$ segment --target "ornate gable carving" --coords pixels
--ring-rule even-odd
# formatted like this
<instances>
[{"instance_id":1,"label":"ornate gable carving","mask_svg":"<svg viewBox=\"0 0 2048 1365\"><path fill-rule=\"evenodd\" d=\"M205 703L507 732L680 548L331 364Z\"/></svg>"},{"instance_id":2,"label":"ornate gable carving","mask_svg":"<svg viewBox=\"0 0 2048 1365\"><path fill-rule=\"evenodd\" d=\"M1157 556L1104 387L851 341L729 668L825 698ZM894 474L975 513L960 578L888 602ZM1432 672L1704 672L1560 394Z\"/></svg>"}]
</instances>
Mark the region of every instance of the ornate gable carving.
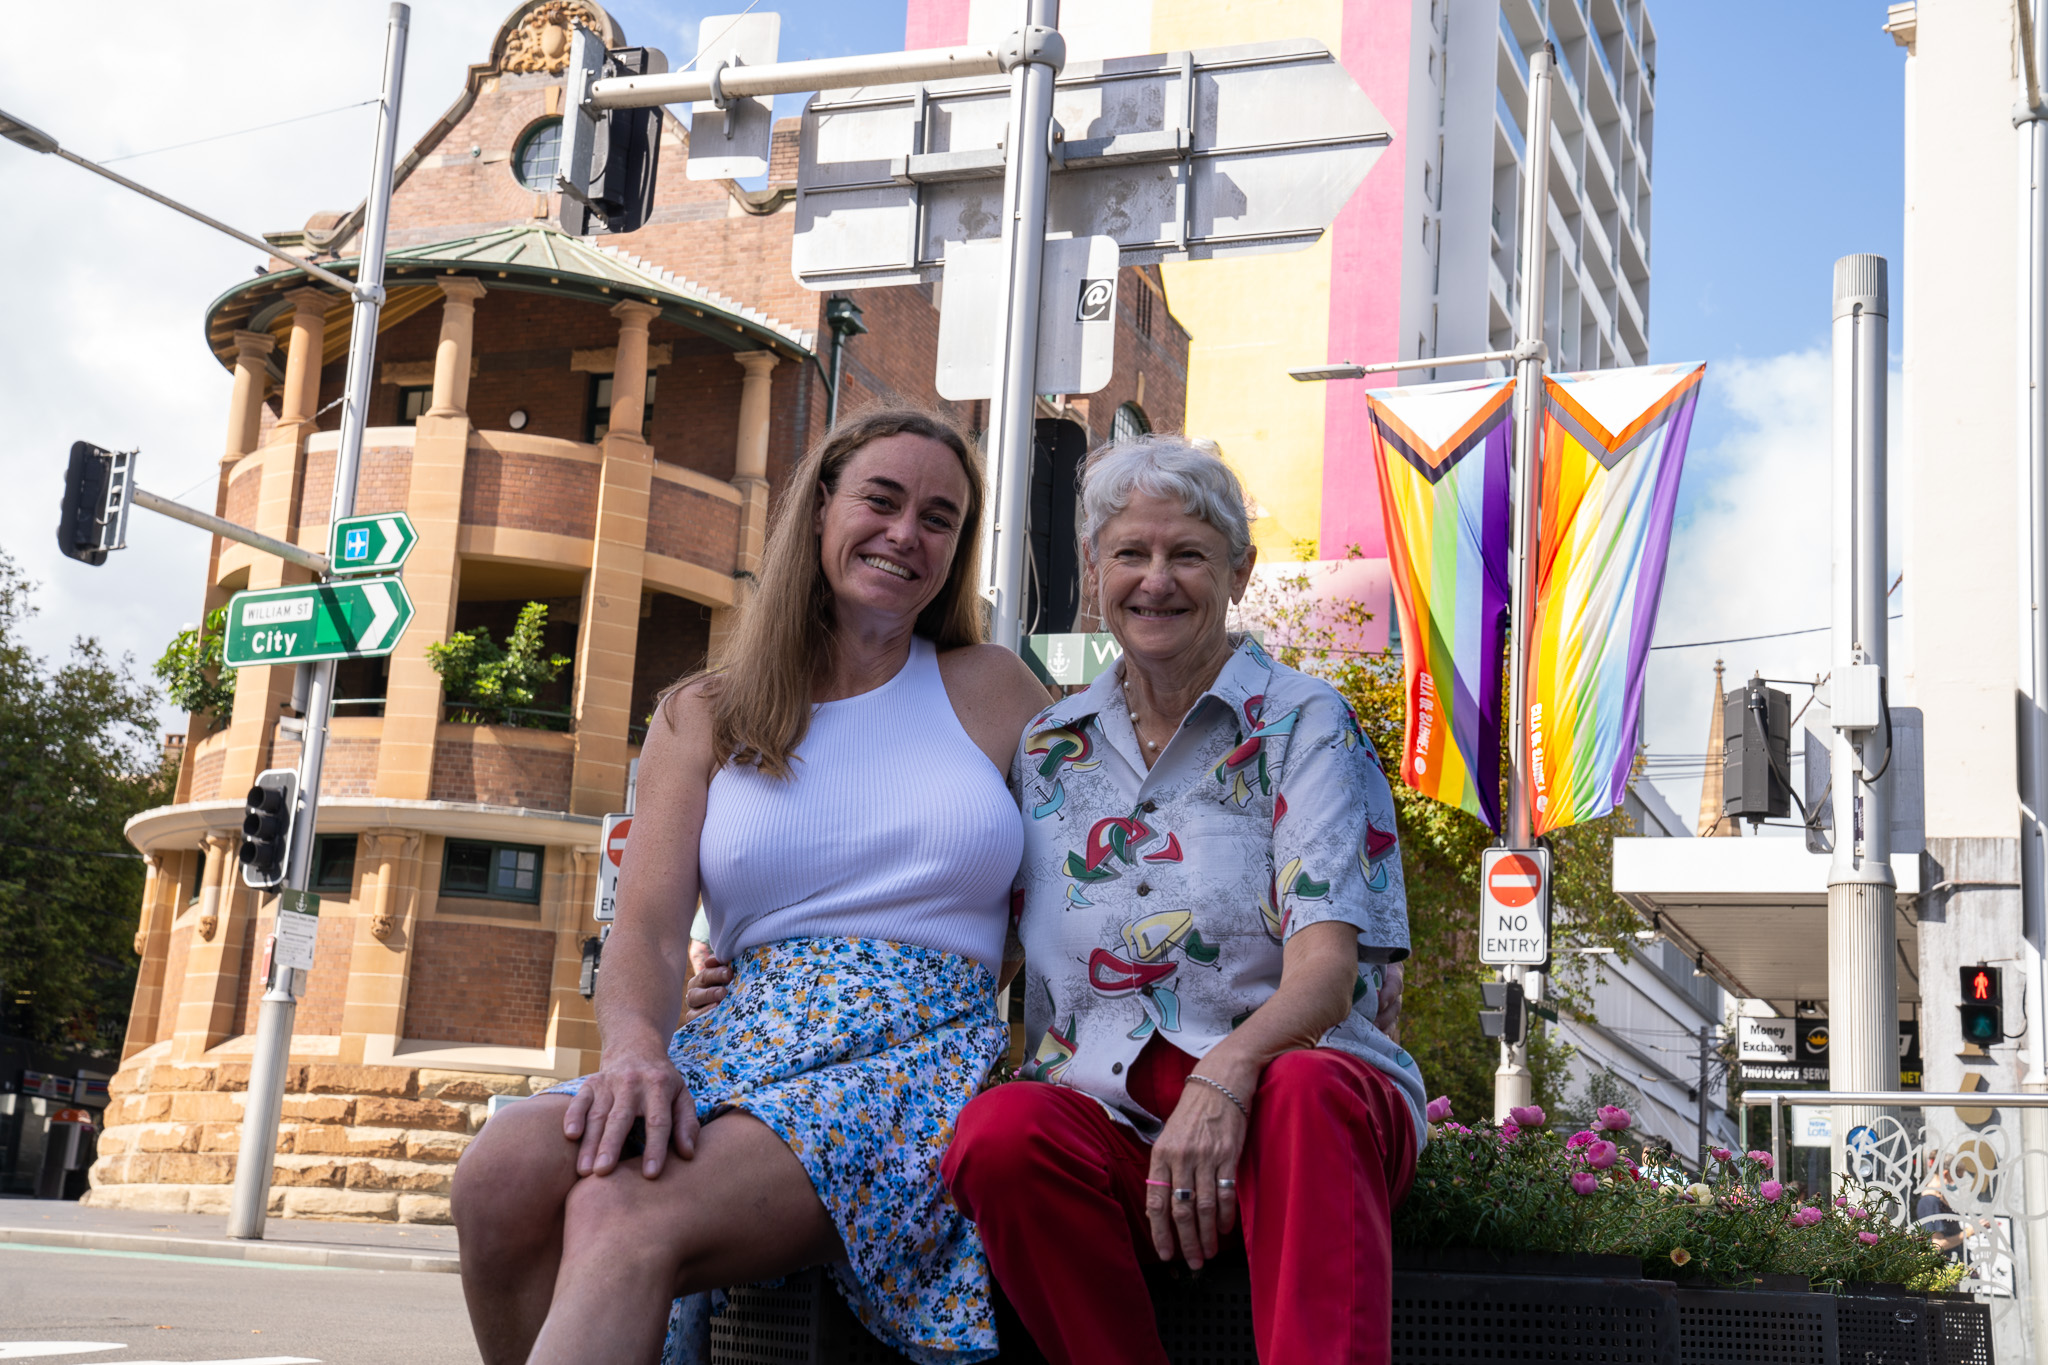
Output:
<instances>
[{"instance_id":1,"label":"ornate gable carving","mask_svg":"<svg viewBox=\"0 0 2048 1365\"><path fill-rule=\"evenodd\" d=\"M569 54L572 27L579 23L602 36L608 26L599 10L581 0L543 0L526 12L515 25L509 27L498 65L502 72L522 74L533 73L558 74L565 69Z\"/></svg>"}]
</instances>

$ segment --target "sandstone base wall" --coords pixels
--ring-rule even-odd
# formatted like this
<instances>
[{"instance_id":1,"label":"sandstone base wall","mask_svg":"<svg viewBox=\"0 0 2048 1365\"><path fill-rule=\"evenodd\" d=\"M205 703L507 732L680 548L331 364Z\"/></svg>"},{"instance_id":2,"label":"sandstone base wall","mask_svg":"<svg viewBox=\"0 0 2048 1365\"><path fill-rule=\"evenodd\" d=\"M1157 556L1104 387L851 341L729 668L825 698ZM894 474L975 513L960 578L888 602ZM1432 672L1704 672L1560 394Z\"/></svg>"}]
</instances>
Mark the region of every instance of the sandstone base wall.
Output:
<instances>
[{"instance_id":1,"label":"sandstone base wall","mask_svg":"<svg viewBox=\"0 0 2048 1365\"><path fill-rule=\"evenodd\" d=\"M415 1223L449 1223L449 1188L456 1162L484 1121L492 1096L527 1096L555 1083L551 1077L311 1062L289 1066L269 1211L273 1216ZM112 1096L84 1204L191 1214L227 1213L238 1159L249 1069L247 1062L186 1064L158 1061L122 1070L109 1085Z\"/></svg>"}]
</instances>

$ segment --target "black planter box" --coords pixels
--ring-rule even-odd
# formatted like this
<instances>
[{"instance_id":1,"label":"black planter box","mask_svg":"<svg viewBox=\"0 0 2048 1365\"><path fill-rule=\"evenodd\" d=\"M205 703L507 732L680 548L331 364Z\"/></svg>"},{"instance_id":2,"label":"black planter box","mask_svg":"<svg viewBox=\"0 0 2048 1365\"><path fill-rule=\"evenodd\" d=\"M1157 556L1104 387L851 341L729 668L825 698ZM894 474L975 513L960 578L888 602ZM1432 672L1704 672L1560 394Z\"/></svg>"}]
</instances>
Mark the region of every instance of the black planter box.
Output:
<instances>
[{"instance_id":1,"label":"black planter box","mask_svg":"<svg viewBox=\"0 0 2048 1365\"><path fill-rule=\"evenodd\" d=\"M1393 1362L1598 1362L1602 1365L1994 1365L1988 1307L1963 1294L1915 1294L1896 1286L1851 1286L1839 1294L1808 1292L1799 1277L1773 1276L1748 1289L1713 1288L1644 1278L1633 1258L1576 1255L1495 1257L1478 1253L1402 1253L1393 1277ZM897 1365L905 1359L865 1333L821 1272L813 1269L774 1288L735 1288L724 1313L712 1319L712 1358L716 1365ZM1156 1319L1172 1365L1254 1365L1248 1271L1239 1248L1194 1274L1179 1265L1148 1273ZM996 1317L1003 1365L1045 1365L1042 1355L999 1294Z\"/></svg>"}]
</instances>

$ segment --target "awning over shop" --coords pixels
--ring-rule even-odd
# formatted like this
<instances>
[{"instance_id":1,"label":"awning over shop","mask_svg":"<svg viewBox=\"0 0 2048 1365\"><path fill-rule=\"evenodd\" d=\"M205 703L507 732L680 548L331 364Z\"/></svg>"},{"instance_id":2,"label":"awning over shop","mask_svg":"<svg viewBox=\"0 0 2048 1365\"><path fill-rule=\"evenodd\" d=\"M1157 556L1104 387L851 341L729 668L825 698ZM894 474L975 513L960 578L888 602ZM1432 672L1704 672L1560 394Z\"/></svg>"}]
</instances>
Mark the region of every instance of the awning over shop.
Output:
<instances>
[{"instance_id":1,"label":"awning over shop","mask_svg":"<svg viewBox=\"0 0 2048 1365\"><path fill-rule=\"evenodd\" d=\"M1701 958L1710 974L1739 997L1769 1000L1789 1017L1797 1000L1824 1000L1828 994L1827 886L1831 856L1808 852L1799 838L1618 838L1614 841L1613 886L1617 895L1655 922L1684 950ZM1903 1003L1919 1000L1917 924L1920 860L1917 854L1894 855L1891 865L1897 883L1898 997Z\"/></svg>"},{"instance_id":2,"label":"awning over shop","mask_svg":"<svg viewBox=\"0 0 2048 1365\"><path fill-rule=\"evenodd\" d=\"M736 351L767 350L800 362L812 355L815 336L615 248L598 246L538 223L391 251L386 257L386 300L379 317L380 333L441 300L435 279L447 276L468 276L483 281L489 289L540 293L581 300L608 308L626 299L640 300L660 307L663 319L721 341ZM280 341L270 365L279 379L294 306L283 296L312 282L303 270L290 267L237 284L209 305L206 316L207 342L226 369L234 367L236 330L271 331ZM347 353L351 303L337 295L327 313L322 363L334 363ZM353 278L360 260L352 257L320 264Z\"/></svg>"}]
</instances>

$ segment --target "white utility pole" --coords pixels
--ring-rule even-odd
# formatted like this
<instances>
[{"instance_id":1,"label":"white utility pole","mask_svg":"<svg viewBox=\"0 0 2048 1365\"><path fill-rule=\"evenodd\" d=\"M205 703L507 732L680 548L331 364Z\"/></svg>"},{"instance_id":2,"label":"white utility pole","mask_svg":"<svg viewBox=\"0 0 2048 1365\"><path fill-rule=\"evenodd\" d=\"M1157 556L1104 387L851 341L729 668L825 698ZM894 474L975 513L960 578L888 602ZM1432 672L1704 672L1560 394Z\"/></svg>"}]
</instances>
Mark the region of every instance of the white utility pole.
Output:
<instances>
[{"instance_id":1,"label":"white utility pole","mask_svg":"<svg viewBox=\"0 0 2048 1365\"><path fill-rule=\"evenodd\" d=\"M1511 477L1510 620L1508 699L1510 774L1505 826L1507 848L1533 848L1533 822L1526 767L1527 672L1536 592L1536 544L1544 364L1544 313L1548 232L1550 104L1554 57L1547 46L1530 56L1526 133L1527 160L1521 216L1518 285L1520 289L1514 408L1514 459ZM1505 1122L1510 1108L1529 1104L1533 1092L1525 1042L1503 1043L1495 1087L1495 1120ZM1542 974L1520 966L1502 967L1503 981L1542 984Z\"/></svg>"},{"instance_id":2,"label":"white utility pole","mask_svg":"<svg viewBox=\"0 0 2048 1365\"><path fill-rule=\"evenodd\" d=\"M2016 387L2019 402L2017 562L2021 577L2017 592L2016 758L2022 922L2021 958L2024 1019L2048 1021L2048 825L2048 636L2048 454L2048 108L2044 108L2041 79L2048 66L2048 30L2036 0L2015 0L2024 74L2024 104L2015 113L2020 199L2018 327L2020 366ZM2048 1365L2048 1110L2021 1110L2027 1287L2032 1348L2035 1365ZM2024 1031L2022 1092L2048 1091L2048 1029L2032 1024Z\"/></svg>"},{"instance_id":3,"label":"white utility pole","mask_svg":"<svg viewBox=\"0 0 2048 1365\"><path fill-rule=\"evenodd\" d=\"M328 526L352 514L369 398L374 384L374 353L383 291L384 259L410 11L408 4L392 3L389 13L384 77L357 278L352 289L354 304L346 386ZM273 967L260 1010L227 1231L232 1238L261 1239L264 1234L286 1074L296 1010L293 970ZM291 826L285 889L304 893L310 882L321 773L332 705L335 661L313 663L299 773L300 804Z\"/></svg>"},{"instance_id":4,"label":"white utility pole","mask_svg":"<svg viewBox=\"0 0 2048 1365\"><path fill-rule=\"evenodd\" d=\"M1891 742L1884 682L1887 660L1887 468L1888 268L1884 257L1859 253L1838 259L1834 273L1832 423L1833 474L1832 595L1832 796L1835 836L1828 891L1829 997L1829 1088L1838 1092L1894 1091L1898 1085L1896 958L1896 883L1891 867ZM1852 1129L1870 1124L1881 1111L1860 1106L1836 1108L1833 1143L1836 1174L1847 1172L1845 1140Z\"/></svg>"}]
</instances>

